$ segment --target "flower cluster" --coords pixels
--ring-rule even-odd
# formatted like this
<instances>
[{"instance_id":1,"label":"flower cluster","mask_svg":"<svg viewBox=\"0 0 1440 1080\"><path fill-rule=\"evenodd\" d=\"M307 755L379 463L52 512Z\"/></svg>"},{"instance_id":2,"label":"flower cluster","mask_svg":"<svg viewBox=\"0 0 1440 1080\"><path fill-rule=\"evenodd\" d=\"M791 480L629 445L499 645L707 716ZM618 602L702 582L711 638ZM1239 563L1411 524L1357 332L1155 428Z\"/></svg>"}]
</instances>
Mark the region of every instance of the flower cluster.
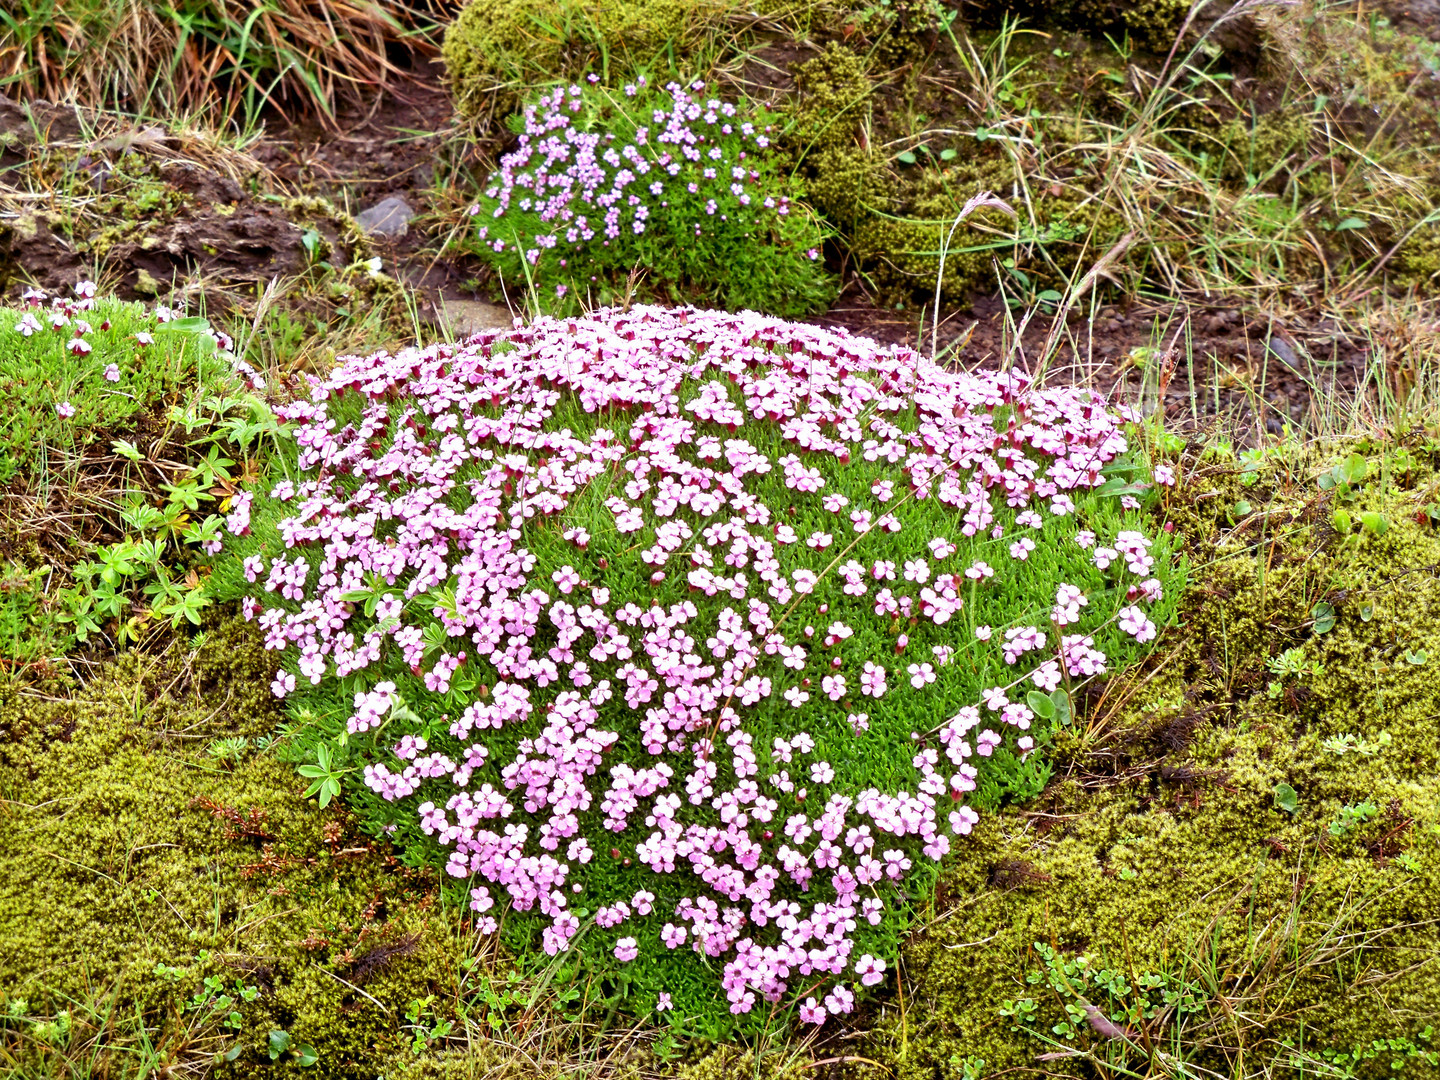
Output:
<instances>
[{"instance_id":1,"label":"flower cluster","mask_svg":"<svg viewBox=\"0 0 1440 1080\"><path fill-rule=\"evenodd\" d=\"M622 296L637 266L654 280L732 308L749 308L794 315L823 308L835 290L819 259L822 236L816 217L794 198L769 149L773 123L768 114L703 95L703 83L652 90L643 77L617 95L595 85L555 88L524 109L518 146L503 157L475 208L477 252L498 267L511 287L528 287L545 310L562 314Z\"/></svg>"},{"instance_id":2,"label":"flower cluster","mask_svg":"<svg viewBox=\"0 0 1440 1080\"><path fill-rule=\"evenodd\" d=\"M1032 389L1021 376L954 374L908 351L759 315L638 308L478 335L465 344L351 358L282 413L297 426L298 475L256 495L232 547L267 646L288 656L274 684L309 725L299 732L364 777L351 799L376 826L444 868L466 893L482 929L532 933L547 955L583 950L597 963L634 966L634 983L689 1017L720 1009L741 1018L786 1002L809 1024L852 1011L856 993L880 983L917 866L943 858L1044 742L1060 686L1135 656L1167 612L1168 551L1096 490L1127 455L1122 419L1088 391ZM668 962L694 951L709 965Z\"/></svg>"}]
</instances>

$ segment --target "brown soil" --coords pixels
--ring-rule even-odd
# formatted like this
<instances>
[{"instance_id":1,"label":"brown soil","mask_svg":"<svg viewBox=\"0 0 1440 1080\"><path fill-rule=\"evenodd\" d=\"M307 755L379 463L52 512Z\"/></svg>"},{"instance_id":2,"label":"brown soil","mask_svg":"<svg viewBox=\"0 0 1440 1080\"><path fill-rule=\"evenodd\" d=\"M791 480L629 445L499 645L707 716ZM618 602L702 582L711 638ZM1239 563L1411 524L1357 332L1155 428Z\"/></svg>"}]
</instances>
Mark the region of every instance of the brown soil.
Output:
<instances>
[{"instance_id":1,"label":"brown soil","mask_svg":"<svg viewBox=\"0 0 1440 1080\"><path fill-rule=\"evenodd\" d=\"M1043 372L1048 380L1084 382L1119 400L1137 404L1148 413L1158 404L1162 380L1166 425L1184 433L1224 422L1243 442L1313 422L1331 397L1353 394L1369 362L1368 342L1344 333L1326 317L1294 315L1282 323L1272 316L1221 302L1202 307L1137 303L1101 306L1093 322L1074 316L1058 328L1053 318L1036 317L1024 329L1013 349L1020 314L1011 314L997 296L976 296L963 307L943 311L940 333L931 338L932 309L925 312L922 331L919 312L886 311L869 304L863 297L846 297L816 322L891 343L909 345L928 355L932 348L960 368L997 367L1010 355L1019 368L1037 375L1047 339L1053 334L1058 348Z\"/></svg>"},{"instance_id":2,"label":"brown soil","mask_svg":"<svg viewBox=\"0 0 1440 1080\"><path fill-rule=\"evenodd\" d=\"M97 275L124 298L150 297L195 277L226 292L252 295L273 278L302 274L311 260L303 234L313 228L334 262L348 261L361 253L344 231L344 221L312 208L298 208L256 183L259 165L250 158L156 127L137 129L38 101L25 105L0 97L0 211L0 290L13 291L19 284L33 283L50 292L65 289L79 278ZM154 209L128 205L126 199L142 191Z\"/></svg>"}]
</instances>

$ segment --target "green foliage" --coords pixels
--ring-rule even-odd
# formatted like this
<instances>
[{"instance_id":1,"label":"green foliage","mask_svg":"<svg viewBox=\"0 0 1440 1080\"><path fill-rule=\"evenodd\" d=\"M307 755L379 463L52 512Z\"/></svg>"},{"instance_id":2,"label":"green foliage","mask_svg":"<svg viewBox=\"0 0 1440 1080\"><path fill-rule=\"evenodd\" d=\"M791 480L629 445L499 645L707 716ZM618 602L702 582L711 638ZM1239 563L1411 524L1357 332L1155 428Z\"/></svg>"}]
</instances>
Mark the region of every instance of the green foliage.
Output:
<instances>
[{"instance_id":1,"label":"green foliage","mask_svg":"<svg viewBox=\"0 0 1440 1080\"><path fill-rule=\"evenodd\" d=\"M1379 808L1369 799L1362 802L1343 806L1329 824L1328 831L1332 837L1341 838L1348 837L1379 815Z\"/></svg>"},{"instance_id":2,"label":"green foliage","mask_svg":"<svg viewBox=\"0 0 1440 1080\"><path fill-rule=\"evenodd\" d=\"M229 354L217 352L215 332L204 318L173 318L163 323L139 306L104 300L87 312L93 351L77 357L64 348L70 332L44 329L27 337L9 330L26 312L0 308L0 332L9 340L0 367L5 388L43 403L33 410L13 410L0 419L0 469L28 469L27 483L66 487L77 503L90 482L85 470L95 444L107 440L122 466L105 478L112 490L101 511L120 540L73 544L73 563L58 568L35 559L8 561L0 597L0 652L11 664L32 664L104 631L121 647L141 638L154 620L198 626L207 604L198 549L217 550L226 511L262 440L274 440L282 430L265 401L232 372ZM4 529L25 535L24 520L8 520ZM70 417L56 411L62 401L75 411ZM148 450L137 444L143 431Z\"/></svg>"}]
</instances>

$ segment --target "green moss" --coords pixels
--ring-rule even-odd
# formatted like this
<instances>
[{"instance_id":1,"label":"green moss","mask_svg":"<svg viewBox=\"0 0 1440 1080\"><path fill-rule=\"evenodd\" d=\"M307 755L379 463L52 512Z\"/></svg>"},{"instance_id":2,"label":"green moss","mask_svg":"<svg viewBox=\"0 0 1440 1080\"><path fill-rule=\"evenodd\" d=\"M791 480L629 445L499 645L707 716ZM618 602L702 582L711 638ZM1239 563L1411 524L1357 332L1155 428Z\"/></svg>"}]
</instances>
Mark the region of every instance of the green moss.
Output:
<instances>
[{"instance_id":1,"label":"green moss","mask_svg":"<svg viewBox=\"0 0 1440 1080\"><path fill-rule=\"evenodd\" d=\"M507 113L516 103L516 89L526 83L577 74L599 60L628 69L638 69L672 50L682 53L694 42L701 28L724 16L734 6L723 0L638 0L623 4L569 0L470 0L444 34L443 53L451 93L461 113L474 120Z\"/></svg>"},{"instance_id":2,"label":"green moss","mask_svg":"<svg viewBox=\"0 0 1440 1080\"><path fill-rule=\"evenodd\" d=\"M1132 47L1160 54L1166 53L1174 42L1191 6L1190 0L1057 0L1038 8L1041 18L1037 21L1042 29L1071 29L1095 35L1105 33L1127 38ZM993 0L983 0L975 5L974 18L983 25L995 25L1007 13L1013 11L1013 6Z\"/></svg>"},{"instance_id":3,"label":"green moss","mask_svg":"<svg viewBox=\"0 0 1440 1080\"><path fill-rule=\"evenodd\" d=\"M1144 1069L1143 1040L1187 1062L1228 1075L1241 1054L1254 1072L1289 1062L1303 1049L1314 1069L1322 1051L1360 1054L1356 1075L1384 1075L1392 1058L1427 1067L1404 1047L1374 1056L1374 1040L1415 1039L1415 1055L1429 1048L1420 1034L1440 1011L1440 973L1414 958L1433 955L1440 941L1440 661L1440 582L1430 568L1440 563L1440 534L1413 519L1430 472L1380 481L1379 457L1350 511L1380 511L1391 524L1385 535L1336 535L1313 487L1288 487L1284 465L1268 468L1254 487L1212 470L1193 482L1215 497L1199 504L1182 490L1167 509L1204 568L1182 609L1182 623L1136 676L1092 693L1089 726L1058 740L1053 753L1067 777L1051 785L1039 803L987 818L947 872L929 927L906 950L907 1007L887 1012L867 1053L905 1077L959 1075L958 1061L983 1057L987 1071L1030 1067L1038 1054L1076 1048L1075 1075L1107 1075L1097 1059ZM1131 1032L1131 1045L1108 1039L1061 1007L1086 998ZM1241 494L1268 515L1232 529L1222 511ZM1335 629L1317 634L1311 608L1322 597L1338 609ZM1193 993L1193 1012L1165 1011L1160 987ZM1297 649L1307 673L1277 675L1274 657ZM1152 975L1152 1016L1126 1013ZM1276 803L1279 783L1296 790L1300 806L1292 816ZM1034 1003L1033 1020L1002 1015L1001 1007L1025 999ZM1313 475L1329 463L1311 451L1291 475ZM1131 986L1125 996L1102 989L1107 967ZM1045 958L1046 948L1073 966L1063 979ZM1356 823L1352 808L1367 804L1368 820Z\"/></svg>"},{"instance_id":4,"label":"green moss","mask_svg":"<svg viewBox=\"0 0 1440 1080\"><path fill-rule=\"evenodd\" d=\"M1257 117L1237 116L1219 126L1213 133L1222 153L1220 174L1228 184L1244 184L1265 178L1278 168L1282 170L1275 179L1283 182L1287 174L1283 171L1285 163L1309 158L1308 147L1314 128L1314 114L1290 109L1279 109ZM1324 173L1313 173L1312 183L1334 182Z\"/></svg>"},{"instance_id":5,"label":"green moss","mask_svg":"<svg viewBox=\"0 0 1440 1080\"><path fill-rule=\"evenodd\" d=\"M274 665L259 647L254 628L233 620L213 622L198 649L177 642L160 657L126 654L94 673L87 686L47 692L0 690L0 812L8 838L0 860L0 999L25 1001L30 1014L53 1012L68 1003L107 1000L117 1017L147 1016L153 1038L187 1061L240 1045L229 1073L274 1072L261 1050L270 1030L283 1030L318 1049L327 1076L371 1076L402 1041L399 1018L409 1001L454 983L457 962L448 917L432 909L434 885L426 875L398 867L386 848L357 835L348 816L301 799L293 768L253 750L230 769L205 752L213 738L263 736L278 718L267 684ZM218 978L228 994L248 985L259 991L252 1002L238 1002L235 1027L221 1025L227 1011L189 1007L206 976Z\"/></svg>"},{"instance_id":6,"label":"green moss","mask_svg":"<svg viewBox=\"0 0 1440 1080\"><path fill-rule=\"evenodd\" d=\"M788 113L791 122L782 144L782 152L789 155L804 183L809 202L848 235L886 201L888 182L883 163L863 141L863 132L868 126L874 89L866 59L833 41L820 56L795 67L796 96Z\"/></svg>"}]
</instances>

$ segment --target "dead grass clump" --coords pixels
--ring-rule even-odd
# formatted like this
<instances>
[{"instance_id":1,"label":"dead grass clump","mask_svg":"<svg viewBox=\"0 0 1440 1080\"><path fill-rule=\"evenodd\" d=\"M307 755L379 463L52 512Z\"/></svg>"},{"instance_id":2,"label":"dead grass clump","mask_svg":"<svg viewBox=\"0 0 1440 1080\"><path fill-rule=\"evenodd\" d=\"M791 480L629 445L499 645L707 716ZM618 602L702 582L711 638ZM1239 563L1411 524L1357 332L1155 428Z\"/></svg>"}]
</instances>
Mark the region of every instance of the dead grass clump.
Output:
<instances>
[{"instance_id":1,"label":"dead grass clump","mask_svg":"<svg viewBox=\"0 0 1440 1080\"><path fill-rule=\"evenodd\" d=\"M223 0L186 0L174 5L135 0L19 0L0 13L0 88L25 96L122 108L151 114L215 107L229 118L269 105L287 113L301 112L333 122L336 100L356 100L365 90L400 88L409 75L407 59L434 53L433 27L442 5L410 4L395 0L359 0L349 3L285 0L259 5Z\"/></svg>"}]
</instances>

